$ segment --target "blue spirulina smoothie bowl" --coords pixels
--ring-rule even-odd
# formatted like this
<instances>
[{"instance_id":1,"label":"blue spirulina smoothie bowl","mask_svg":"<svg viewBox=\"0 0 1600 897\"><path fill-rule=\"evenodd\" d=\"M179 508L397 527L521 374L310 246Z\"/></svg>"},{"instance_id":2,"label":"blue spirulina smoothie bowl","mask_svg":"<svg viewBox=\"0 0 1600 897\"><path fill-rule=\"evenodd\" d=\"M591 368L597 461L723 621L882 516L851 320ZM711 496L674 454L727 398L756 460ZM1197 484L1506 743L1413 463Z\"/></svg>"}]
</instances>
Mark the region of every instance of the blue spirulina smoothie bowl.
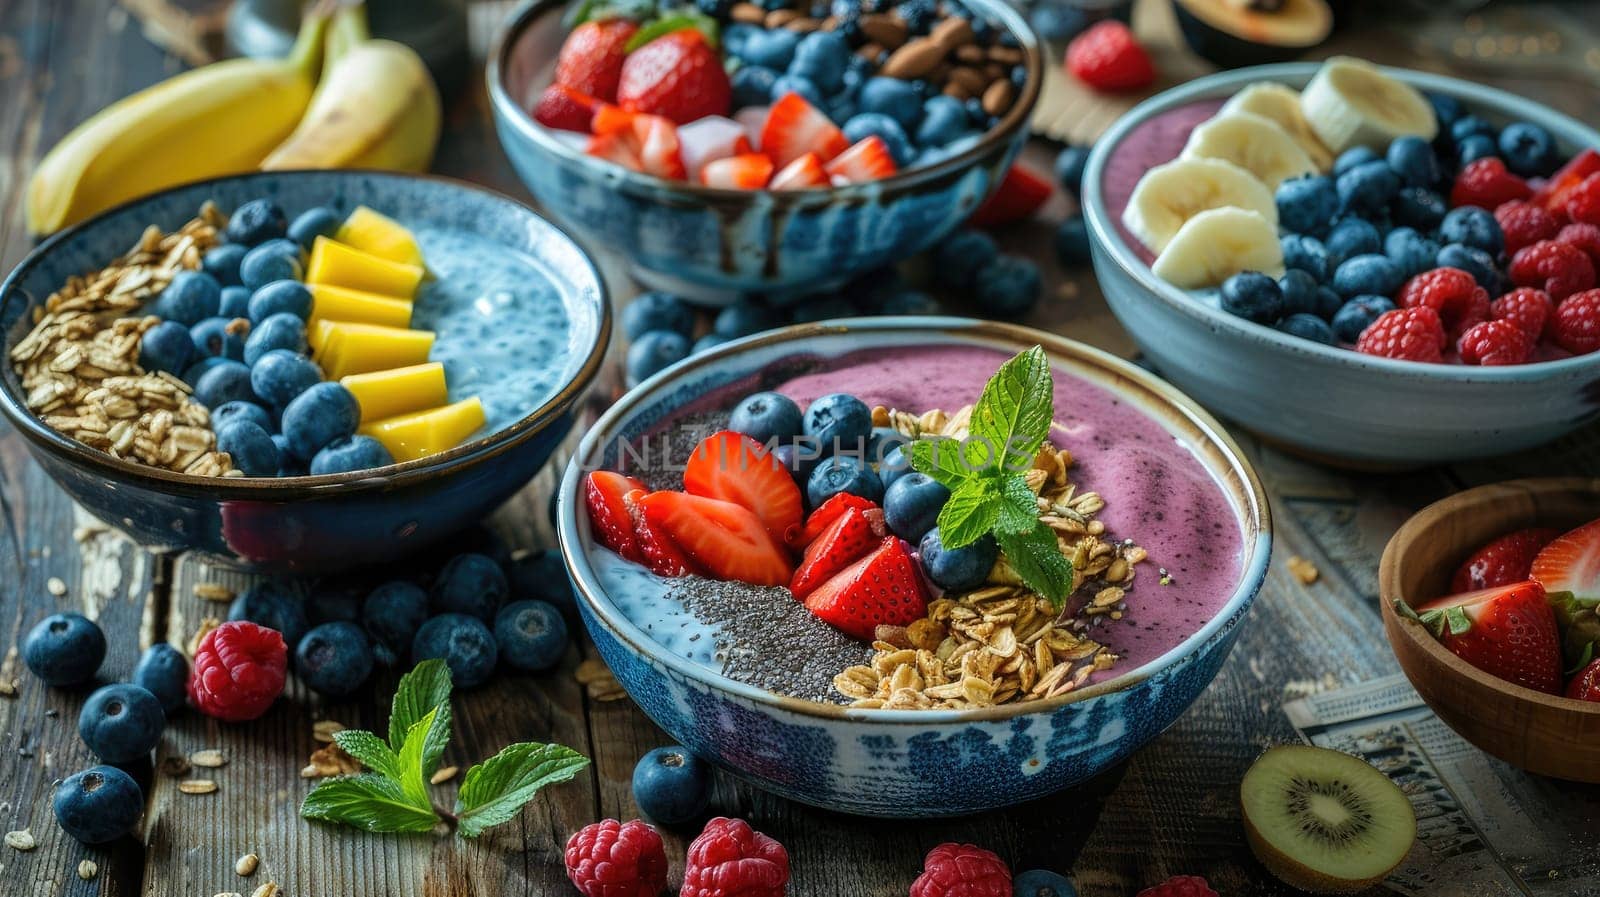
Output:
<instances>
[{"instance_id":1,"label":"blue spirulina smoothie bowl","mask_svg":"<svg viewBox=\"0 0 1600 897\"><path fill-rule=\"evenodd\" d=\"M573 426L573 410L600 368L612 321L603 282L587 256L566 235L523 205L480 187L443 178L368 171L289 171L249 174L179 186L120 206L55 235L31 252L0 286L0 327L6 349L0 377L0 411L24 436L31 455L55 481L92 514L154 550L197 550L229 563L264 571L334 572L405 556L480 520L530 480ZM416 235L431 274L416 295L413 326L437 332L430 360L444 362L451 402L477 394L484 403L486 424L459 446L425 458L352 473L278 478L204 477L168 471L111 456L51 429L26 405L9 352L31 328L33 310L70 277L102 268L135 246L147 225L175 231L210 199L224 211L265 196L292 214L320 205L345 213L362 204L393 218Z\"/></svg>"},{"instance_id":2,"label":"blue spirulina smoothie bowl","mask_svg":"<svg viewBox=\"0 0 1600 897\"><path fill-rule=\"evenodd\" d=\"M1250 466L1216 422L1173 388L1118 358L1063 338L1009 325L950 318L867 318L787 328L740 340L680 363L645 382L618 401L585 436L558 490L558 532L584 622L601 655L633 700L677 741L760 788L815 806L861 815L902 818L963 815L1030 800L1086 780L1125 759L1172 724L1205 689L1228 654L1266 573L1272 535L1267 501ZM1128 594L1144 589L1148 610L1129 609L1127 630L1100 638L1124 659L1075 691L1038 701L962 710L855 709L780 685L761 687L723 664L745 646L727 643L721 622L705 620L672 597L671 583L595 544L582 487L589 470L626 468L622 447L671 431L708 407L721 408L749 392L773 388L795 396L839 386L828 377L862 377L854 392L868 402L975 395L1000 361L1036 343L1050 355L1057 390L1056 417L1072 434L1051 439L1072 449L1078 463L1073 481L1100 493L1121 516L1104 518L1110 534L1148 535L1151 567ZM942 367L946 379L888 386L909 357ZM795 602L786 590L770 588L750 601ZM1172 582L1158 584L1156 564L1170 569ZM717 584L691 579L684 588L702 591ZM789 653L806 657L806 643L797 637ZM720 429L725 416L700 424Z\"/></svg>"},{"instance_id":3,"label":"blue spirulina smoothie bowl","mask_svg":"<svg viewBox=\"0 0 1600 897\"><path fill-rule=\"evenodd\" d=\"M825 289L928 248L966 220L1003 177L1028 136L1027 123L1040 92L1043 62L1038 39L1020 16L1002 0L967 0L966 5L1014 35L1024 53L1027 77L1009 111L973 145L936 164L908 169L883 180L828 189L777 192L718 189L634 172L591 158L536 123L526 111L549 81L565 34L559 0L530 0L510 15L489 53L487 81L497 132L514 168L542 207L593 249L621 253L639 279L652 287L694 296L707 303L730 303L741 293L795 294Z\"/></svg>"}]
</instances>

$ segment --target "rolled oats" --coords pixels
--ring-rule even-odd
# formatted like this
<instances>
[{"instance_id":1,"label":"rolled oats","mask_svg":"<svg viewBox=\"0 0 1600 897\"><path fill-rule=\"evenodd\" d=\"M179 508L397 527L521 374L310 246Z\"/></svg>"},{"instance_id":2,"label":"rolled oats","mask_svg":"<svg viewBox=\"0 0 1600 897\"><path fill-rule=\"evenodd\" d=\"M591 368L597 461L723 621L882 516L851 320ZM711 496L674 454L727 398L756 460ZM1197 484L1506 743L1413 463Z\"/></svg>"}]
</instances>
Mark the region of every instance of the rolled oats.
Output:
<instances>
[{"instance_id":1,"label":"rolled oats","mask_svg":"<svg viewBox=\"0 0 1600 897\"><path fill-rule=\"evenodd\" d=\"M187 779L179 782L178 787L179 791L186 794L201 795L213 793L219 789L215 781L207 779Z\"/></svg>"}]
</instances>

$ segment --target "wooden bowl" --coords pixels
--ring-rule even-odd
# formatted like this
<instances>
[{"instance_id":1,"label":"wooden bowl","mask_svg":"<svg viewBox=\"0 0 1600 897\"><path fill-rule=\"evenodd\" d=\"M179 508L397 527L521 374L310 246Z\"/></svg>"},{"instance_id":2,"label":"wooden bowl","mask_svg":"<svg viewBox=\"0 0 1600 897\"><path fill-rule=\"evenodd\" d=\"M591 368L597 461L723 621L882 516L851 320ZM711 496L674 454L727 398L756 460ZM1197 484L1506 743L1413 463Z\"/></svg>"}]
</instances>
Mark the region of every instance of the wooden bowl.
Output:
<instances>
[{"instance_id":1,"label":"wooden bowl","mask_svg":"<svg viewBox=\"0 0 1600 897\"><path fill-rule=\"evenodd\" d=\"M1529 772L1576 781L1600 783L1600 704L1544 694L1479 671L1447 650L1422 625L1396 612L1396 599L1415 607L1449 593L1452 573L1478 547L1507 532L1537 526L1571 529L1600 515L1600 479L1564 478L1518 480L1471 489L1435 503L1409 519L1388 543L1380 565L1381 610L1388 639L1406 676L1435 714L1463 738L1488 753Z\"/></svg>"}]
</instances>

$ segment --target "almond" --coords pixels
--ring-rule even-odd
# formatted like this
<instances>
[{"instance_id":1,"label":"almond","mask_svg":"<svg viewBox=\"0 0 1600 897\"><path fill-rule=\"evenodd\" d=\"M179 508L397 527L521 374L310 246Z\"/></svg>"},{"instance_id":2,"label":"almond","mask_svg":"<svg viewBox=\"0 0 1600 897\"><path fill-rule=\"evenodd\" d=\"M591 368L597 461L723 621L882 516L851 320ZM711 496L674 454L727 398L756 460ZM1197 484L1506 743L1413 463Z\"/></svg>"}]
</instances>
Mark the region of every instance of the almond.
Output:
<instances>
[{"instance_id":1,"label":"almond","mask_svg":"<svg viewBox=\"0 0 1600 897\"><path fill-rule=\"evenodd\" d=\"M893 52L881 70L881 75L908 80L918 79L933 71L943 59L947 49L931 38L919 38L908 43Z\"/></svg>"}]
</instances>

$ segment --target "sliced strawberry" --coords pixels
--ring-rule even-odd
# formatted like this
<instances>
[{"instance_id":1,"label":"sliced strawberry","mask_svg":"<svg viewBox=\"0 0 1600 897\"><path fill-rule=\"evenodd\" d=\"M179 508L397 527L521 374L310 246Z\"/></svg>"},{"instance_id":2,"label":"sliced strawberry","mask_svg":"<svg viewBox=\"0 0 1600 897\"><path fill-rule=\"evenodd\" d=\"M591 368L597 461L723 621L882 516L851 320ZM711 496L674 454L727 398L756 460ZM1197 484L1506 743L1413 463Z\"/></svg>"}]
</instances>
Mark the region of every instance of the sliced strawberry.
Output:
<instances>
[{"instance_id":1,"label":"sliced strawberry","mask_svg":"<svg viewBox=\"0 0 1600 897\"><path fill-rule=\"evenodd\" d=\"M703 183L708 186L729 189L758 190L766 186L773 172L773 163L766 155L751 153L710 161L703 167L701 178Z\"/></svg>"},{"instance_id":2,"label":"sliced strawberry","mask_svg":"<svg viewBox=\"0 0 1600 897\"><path fill-rule=\"evenodd\" d=\"M722 580L739 581L757 585L788 585L793 572L785 550L769 535L760 518L746 508L728 501L676 492L657 492L641 497L637 503L647 524L662 533L709 575Z\"/></svg>"},{"instance_id":3,"label":"sliced strawberry","mask_svg":"<svg viewBox=\"0 0 1600 897\"><path fill-rule=\"evenodd\" d=\"M827 164L826 171L835 182L860 183L883 179L895 174L897 168L887 144L878 135L871 135L857 142Z\"/></svg>"},{"instance_id":4,"label":"sliced strawberry","mask_svg":"<svg viewBox=\"0 0 1600 897\"><path fill-rule=\"evenodd\" d=\"M644 488L630 490L623 498L631 516L636 540L644 565L656 574L667 577L675 577L703 573L699 566L662 530L646 519L640 503L648 493Z\"/></svg>"},{"instance_id":5,"label":"sliced strawberry","mask_svg":"<svg viewBox=\"0 0 1600 897\"><path fill-rule=\"evenodd\" d=\"M1544 586L1561 630L1564 658L1570 669L1584 665L1600 654L1600 519L1558 537L1542 550L1532 564L1530 577Z\"/></svg>"},{"instance_id":6,"label":"sliced strawberry","mask_svg":"<svg viewBox=\"0 0 1600 897\"><path fill-rule=\"evenodd\" d=\"M791 162L773 176L768 186L773 190L799 190L823 188L832 185L817 154L808 152Z\"/></svg>"},{"instance_id":7,"label":"sliced strawberry","mask_svg":"<svg viewBox=\"0 0 1600 897\"><path fill-rule=\"evenodd\" d=\"M1600 659L1595 659L1590 662L1576 675L1570 681L1565 692L1565 696L1573 699L1594 702L1600 702Z\"/></svg>"},{"instance_id":8,"label":"sliced strawberry","mask_svg":"<svg viewBox=\"0 0 1600 897\"><path fill-rule=\"evenodd\" d=\"M610 471L593 471L585 479L585 499L595 539L601 544L628 560L639 561L643 558L635 538L633 521L626 497L631 491L644 489L643 484L634 478Z\"/></svg>"},{"instance_id":9,"label":"sliced strawberry","mask_svg":"<svg viewBox=\"0 0 1600 897\"><path fill-rule=\"evenodd\" d=\"M591 121L591 131L597 135L608 135L631 136L635 120L639 114L609 103L598 103Z\"/></svg>"},{"instance_id":10,"label":"sliced strawberry","mask_svg":"<svg viewBox=\"0 0 1600 897\"><path fill-rule=\"evenodd\" d=\"M1010 223L1028 218L1048 200L1053 190L1052 183L1019 164L1014 164L1008 171L998 187L974 213L969 223L978 227L988 227Z\"/></svg>"},{"instance_id":11,"label":"sliced strawberry","mask_svg":"<svg viewBox=\"0 0 1600 897\"><path fill-rule=\"evenodd\" d=\"M848 635L863 640L872 640L878 625L906 625L926 615L926 603L916 563L903 540L891 536L884 539L876 550L842 570L812 591L804 600L805 605L814 615Z\"/></svg>"},{"instance_id":12,"label":"sliced strawberry","mask_svg":"<svg viewBox=\"0 0 1600 897\"><path fill-rule=\"evenodd\" d=\"M1506 585L1531 578L1531 569L1535 556L1559 534L1557 530L1542 528L1533 528L1513 532L1487 543L1466 560L1456 572L1451 583L1452 592L1462 593Z\"/></svg>"},{"instance_id":13,"label":"sliced strawberry","mask_svg":"<svg viewBox=\"0 0 1600 897\"><path fill-rule=\"evenodd\" d=\"M770 109L757 142L763 152L769 156L777 167L782 168L807 153L815 153L820 161L827 162L846 150L849 144L842 131L823 113L812 106L799 94L791 92L780 98Z\"/></svg>"},{"instance_id":14,"label":"sliced strawberry","mask_svg":"<svg viewBox=\"0 0 1600 897\"><path fill-rule=\"evenodd\" d=\"M598 103L595 99L572 88L562 85L554 84L546 88L533 111L533 116L536 121L549 128L586 133L591 132L592 122Z\"/></svg>"},{"instance_id":15,"label":"sliced strawberry","mask_svg":"<svg viewBox=\"0 0 1600 897\"><path fill-rule=\"evenodd\" d=\"M691 494L730 501L756 513L776 543L783 544L801 527L803 509L800 491L789 472L757 442L745 435L726 430L711 435L699 444L687 462L684 472L684 490Z\"/></svg>"},{"instance_id":16,"label":"sliced strawberry","mask_svg":"<svg viewBox=\"0 0 1600 897\"><path fill-rule=\"evenodd\" d=\"M802 560L790 585L790 591L801 600L833 576L875 549L887 533L881 510L874 508L865 511L850 507L806 547Z\"/></svg>"},{"instance_id":17,"label":"sliced strawberry","mask_svg":"<svg viewBox=\"0 0 1600 897\"><path fill-rule=\"evenodd\" d=\"M686 177L686 169L681 155L676 126L667 118L651 115L638 115L633 122L634 137L637 142L636 150L646 173L668 179L681 180Z\"/></svg>"},{"instance_id":18,"label":"sliced strawberry","mask_svg":"<svg viewBox=\"0 0 1600 897\"><path fill-rule=\"evenodd\" d=\"M1562 659L1556 615L1546 600L1545 590L1537 581L1528 581L1438 599L1416 610L1417 617L1451 652L1479 669L1516 684L1552 695L1562 691Z\"/></svg>"},{"instance_id":19,"label":"sliced strawberry","mask_svg":"<svg viewBox=\"0 0 1600 897\"><path fill-rule=\"evenodd\" d=\"M554 83L572 88L589 96L609 102L615 100L626 56L626 43L639 28L632 20L618 18L604 21L590 21L579 25L569 33L558 54Z\"/></svg>"},{"instance_id":20,"label":"sliced strawberry","mask_svg":"<svg viewBox=\"0 0 1600 897\"><path fill-rule=\"evenodd\" d=\"M598 133L591 137L585 150L586 154L607 160L631 170L642 171L642 163L633 147L631 136L625 133L612 133L602 134Z\"/></svg>"},{"instance_id":21,"label":"sliced strawberry","mask_svg":"<svg viewBox=\"0 0 1600 897\"><path fill-rule=\"evenodd\" d=\"M1581 185L1589 176L1600 172L1600 153L1593 149L1584 149L1547 180L1545 184L1535 191L1530 200L1558 218L1564 220L1566 202L1569 193Z\"/></svg>"},{"instance_id":22,"label":"sliced strawberry","mask_svg":"<svg viewBox=\"0 0 1600 897\"><path fill-rule=\"evenodd\" d=\"M840 517L847 511L853 508L863 511L879 509L877 505L868 499L848 493L840 492L827 499L811 513L798 537L790 542L798 547L803 547L814 541Z\"/></svg>"},{"instance_id":23,"label":"sliced strawberry","mask_svg":"<svg viewBox=\"0 0 1600 897\"><path fill-rule=\"evenodd\" d=\"M743 127L735 120L722 116L712 115L678 127L678 132L683 160L691 176L698 178L707 164L713 161L753 153L753 146Z\"/></svg>"}]
</instances>

